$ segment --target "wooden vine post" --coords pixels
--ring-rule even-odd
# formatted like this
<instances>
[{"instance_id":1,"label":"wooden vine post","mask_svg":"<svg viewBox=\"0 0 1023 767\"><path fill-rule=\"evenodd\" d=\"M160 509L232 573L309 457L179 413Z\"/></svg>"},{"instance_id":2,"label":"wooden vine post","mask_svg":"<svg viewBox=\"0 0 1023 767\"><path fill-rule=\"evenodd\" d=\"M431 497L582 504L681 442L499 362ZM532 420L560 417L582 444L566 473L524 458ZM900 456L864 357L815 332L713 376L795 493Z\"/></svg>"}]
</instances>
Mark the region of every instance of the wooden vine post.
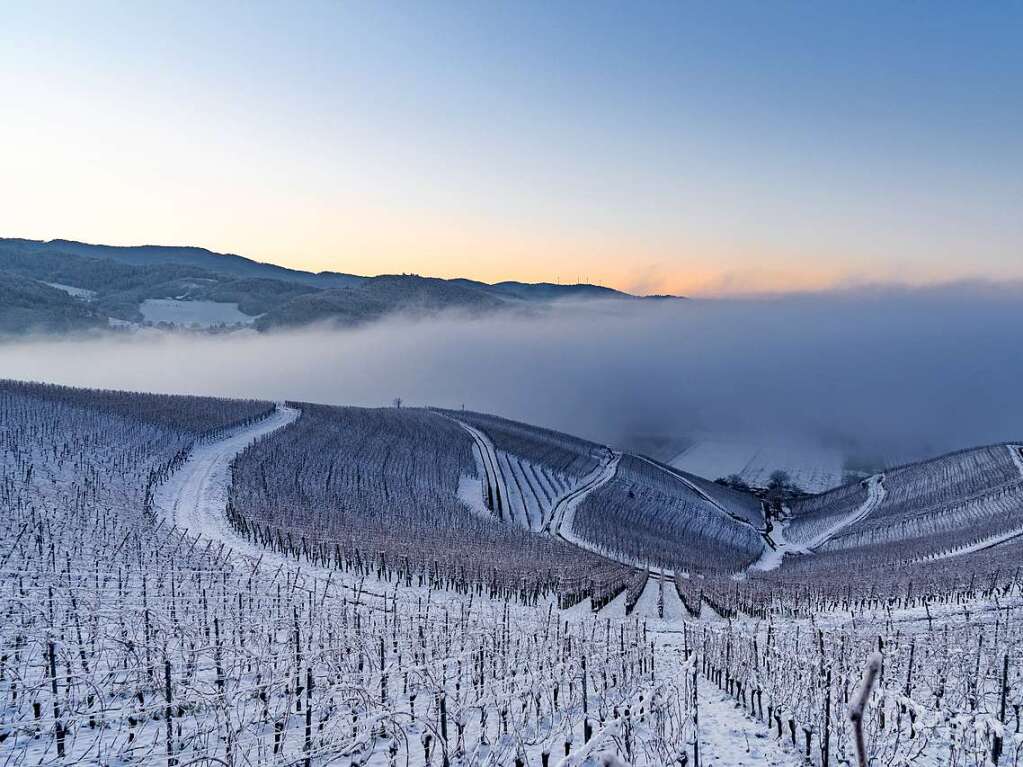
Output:
<instances>
[{"instance_id":1,"label":"wooden vine post","mask_svg":"<svg viewBox=\"0 0 1023 767\"><path fill-rule=\"evenodd\" d=\"M865 738L863 728L863 717L865 708L882 665L882 656L876 652L869 656L860 684L849 706L849 718L852 725L859 767L867 767L868 759Z\"/></svg>"}]
</instances>

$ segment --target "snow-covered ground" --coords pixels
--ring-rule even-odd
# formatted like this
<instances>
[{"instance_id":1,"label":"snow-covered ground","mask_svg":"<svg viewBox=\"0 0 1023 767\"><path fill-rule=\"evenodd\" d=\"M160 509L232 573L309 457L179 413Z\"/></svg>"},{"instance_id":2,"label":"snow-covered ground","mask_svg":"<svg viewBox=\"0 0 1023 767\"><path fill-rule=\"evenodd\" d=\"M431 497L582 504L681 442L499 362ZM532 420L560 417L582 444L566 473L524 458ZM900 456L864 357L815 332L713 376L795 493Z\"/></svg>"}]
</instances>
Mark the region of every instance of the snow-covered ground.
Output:
<instances>
[{"instance_id":1,"label":"snow-covered ground","mask_svg":"<svg viewBox=\"0 0 1023 767\"><path fill-rule=\"evenodd\" d=\"M582 481L579 486L562 496L555 502L551 519L545 529L552 534L578 546L603 554L598 548L579 538L572 531L575 511L588 495L611 480L615 475L621 454L613 454L606 464L599 467ZM629 561L625 564L637 564Z\"/></svg>"},{"instance_id":2,"label":"snow-covered ground","mask_svg":"<svg viewBox=\"0 0 1023 767\"><path fill-rule=\"evenodd\" d=\"M231 303L197 300L159 299L147 299L140 305L140 311L147 322L189 326L207 327L219 325L251 324L256 318L240 311L237 303Z\"/></svg>"},{"instance_id":3,"label":"snow-covered ground","mask_svg":"<svg viewBox=\"0 0 1023 767\"><path fill-rule=\"evenodd\" d=\"M235 548L250 549L257 555L262 553L237 536L226 517L227 494L230 483L230 463L235 456L256 439L286 426L298 418L299 410L280 405L272 415L258 423L241 428L225 438L195 446L185 464L165 483L158 489L154 497L154 506L163 512L171 524L209 539L226 541Z\"/></svg>"},{"instance_id":4,"label":"snow-covered ground","mask_svg":"<svg viewBox=\"0 0 1023 767\"><path fill-rule=\"evenodd\" d=\"M717 765L721 767L779 767L783 765L796 765L805 763L797 752L782 739L774 737L769 726L745 715L732 698L706 681L698 687L700 727L700 756L702 765Z\"/></svg>"},{"instance_id":5,"label":"snow-covered ground","mask_svg":"<svg viewBox=\"0 0 1023 767\"><path fill-rule=\"evenodd\" d=\"M789 520L783 519L771 530L771 539L774 546L766 548L763 554L751 567L751 571L767 571L774 570L781 566L786 555L811 554L818 548L843 530L868 516L879 507L885 498L884 475L875 475L867 480L867 496L863 503L853 509L848 515L827 520L824 525L803 531L813 537L797 541L796 536L789 540Z\"/></svg>"},{"instance_id":6,"label":"snow-covered ground","mask_svg":"<svg viewBox=\"0 0 1023 767\"><path fill-rule=\"evenodd\" d=\"M1023 528L1014 528L967 544L963 545L932 557L929 559L943 559L983 550L1007 541L1023 536ZM1023 477L1023 449L1019 445L1011 444L1006 446L1016 467Z\"/></svg>"},{"instance_id":7,"label":"snow-covered ground","mask_svg":"<svg viewBox=\"0 0 1023 767\"><path fill-rule=\"evenodd\" d=\"M96 291L67 285L59 283L44 283L49 286L63 291L74 297L88 301L93 299L96 295Z\"/></svg>"},{"instance_id":8,"label":"snow-covered ground","mask_svg":"<svg viewBox=\"0 0 1023 767\"><path fill-rule=\"evenodd\" d=\"M1023 477L1023 447L1013 444L1006 446L1014 463Z\"/></svg>"},{"instance_id":9,"label":"snow-covered ground","mask_svg":"<svg viewBox=\"0 0 1023 767\"><path fill-rule=\"evenodd\" d=\"M261 422L238 429L222 439L195 446L188 459L155 494L155 507L170 523L204 539L226 543L235 553L260 562L265 570L298 568L317 579L332 578L330 573L256 547L237 535L225 516L231 460L251 442L293 422L300 412L280 405L277 412ZM683 751L692 750L694 737L699 743L703 763L719 765L763 764L770 765L798 765L799 757L780 740L768 737L768 727L743 714L726 695L705 681L699 691L700 723L696 734L676 744ZM600 619L607 621L642 620L649 625L656 649L657 665L675 664L680 649L678 629L685 613L670 576L650 577L631 620L625 617L624 592L600 611ZM622 740L613 725L569 758L555 762L564 765L628 764L624 762L605 761L614 750L604 750ZM578 490L598 486L615 472L613 460L582 482ZM570 527L573 502L585 495L585 490L565 502L553 524ZM590 614L588 600L562 613L566 620L586 620ZM372 583L360 588L361 595L385 597L379 584ZM543 612L515 609L519 621L542 616ZM334 581L335 588L347 589L344 575ZM383 765L382 754L374 754L368 763ZM526 753L537 758L536 746L526 747ZM419 589L411 589L417 599L423 596Z\"/></svg>"},{"instance_id":10,"label":"snow-covered ground","mask_svg":"<svg viewBox=\"0 0 1023 767\"><path fill-rule=\"evenodd\" d=\"M843 530L864 519L879 507L885 499L884 474L871 476L866 482L868 493L867 500L846 517L840 518L826 529L819 532L810 539L800 544L806 549L811 551L820 547Z\"/></svg>"},{"instance_id":11,"label":"snow-covered ground","mask_svg":"<svg viewBox=\"0 0 1023 767\"><path fill-rule=\"evenodd\" d=\"M227 541L235 550L251 556L260 555L265 567L291 569L297 565L288 559L264 552L238 539L224 517L229 464L233 456L255 438L289 423L297 413L283 408L269 419L218 441L196 447L186 464L160 489L156 504L177 524L215 540ZM729 694L701 674L698 680L699 723L683 728L688 734L675 745L690 754L697 742L702 765L768 765L786 767L804 763L799 751L769 725L744 711ZM638 626L637 618L649 627L658 669L675 666L682 670L693 667L680 663L684 631L694 640L699 630L703 643L712 624L705 622L689 623L670 577L655 575L648 580L632 618L624 616L624 592L601 611L593 635L598 636L606 620L605 633L613 638L612 623ZM628 763L608 760L624 740L613 722L582 748L577 740L572 756L555 764L600 766ZM551 530L570 529L574 502L615 474L613 460L585 480L556 510ZM836 522L809 543L818 544L871 512L884 497L883 476L877 475L868 482L868 498L856 511ZM935 730L934 745L920 763L935 766L946 753L944 742L949 737L927 718L919 723ZM562 613L562 620L585 620L590 613L589 599ZM886 617L880 614L853 616L852 630L842 621L840 630L856 632L856 617L865 626L872 626ZM746 629L760 635L761 642L769 642L759 624L738 620L736 641ZM922 614L913 626L930 634L930 613ZM783 531L776 528L779 560L787 547ZM794 705L801 722L814 722L812 711L802 712ZM518 621L529 623L528 610L514 609ZM524 747L530 764L538 757L535 746ZM795 630L797 649L799 626L779 627L788 636ZM369 765L385 764L379 751L369 759ZM304 565L304 571L320 579L326 575ZM470 762L476 765L483 754L475 753ZM830 625L840 619L823 620L821 625ZM886 616L890 623L894 617L890 610ZM477 735L471 726L466 734ZM807 549L806 543L792 548ZM671 684L680 684L677 675Z\"/></svg>"},{"instance_id":12,"label":"snow-covered ground","mask_svg":"<svg viewBox=\"0 0 1023 767\"><path fill-rule=\"evenodd\" d=\"M549 601L533 607L499 599L369 579L375 599L367 605L366 577L261 548L236 535L224 516L231 460L253 440L291 422L298 413L287 408L219 439L199 442L156 493L156 518L138 512L138 493L126 495L123 504L107 502L145 473L115 473L149 441L102 463L97 445L120 419L87 411L72 420L63 406L25 424L60 422L80 440L55 450L48 431L25 427L16 439L0 441L0 508L13 523L0 532L0 604L9 618L0 624L6 653L0 683L0 759L9 764L254 764L437 765L424 759L423 738L447 731L452 767L504 767L547 764L653 767L691 763L697 744L702 765L802 765L803 738L812 738L811 764L820 765L822 725L830 729L830 765L852 764L844 695L856 681L866 653L883 643L886 669L870 711L886 710L887 724L868 716L875 764L983 764L995 733L1005 733L1005 765L1023 750L1016 714L998 716L999 697L1010 659L1009 703L1019 703L1020 596L1017 592L968 604L953 599L898 608L881 602L810 618L689 620L669 577L652 572L632 616L624 616L624 593L593 619L588 599L555 617ZM883 499L882 476L870 480L867 500L840 521L851 525ZM77 485L82 477L100 479L101 506ZM583 481L582 492L614 473L612 455L605 467ZM54 757L58 736L67 742L68 758ZM571 527L570 503L554 519ZM34 525L43 509L52 524ZM55 610L61 641L53 643ZM585 721L596 734L585 743Z\"/></svg>"},{"instance_id":13,"label":"snow-covered ground","mask_svg":"<svg viewBox=\"0 0 1023 767\"><path fill-rule=\"evenodd\" d=\"M803 490L816 493L841 485L843 481L845 458L839 450L810 442L776 441L766 438L728 438L711 436L697 441L670 461L670 465L712 480L736 474L753 487L766 487L773 471L782 470L788 473L793 481Z\"/></svg>"},{"instance_id":14,"label":"snow-covered ground","mask_svg":"<svg viewBox=\"0 0 1023 767\"><path fill-rule=\"evenodd\" d=\"M268 568L297 569L313 577L334 585L339 590L359 591L365 598L385 599L385 586L374 579L364 579L358 584L336 579L329 569L304 563L299 568L291 557L265 549L246 540L231 526L226 513L228 494L231 482L230 467L234 458L254 441L294 422L301 415L299 410L278 403L277 410L266 419L238 429L221 439L195 445L188 458L168 480L156 489L153 500L154 507L169 524L203 540L223 543L232 552Z\"/></svg>"}]
</instances>

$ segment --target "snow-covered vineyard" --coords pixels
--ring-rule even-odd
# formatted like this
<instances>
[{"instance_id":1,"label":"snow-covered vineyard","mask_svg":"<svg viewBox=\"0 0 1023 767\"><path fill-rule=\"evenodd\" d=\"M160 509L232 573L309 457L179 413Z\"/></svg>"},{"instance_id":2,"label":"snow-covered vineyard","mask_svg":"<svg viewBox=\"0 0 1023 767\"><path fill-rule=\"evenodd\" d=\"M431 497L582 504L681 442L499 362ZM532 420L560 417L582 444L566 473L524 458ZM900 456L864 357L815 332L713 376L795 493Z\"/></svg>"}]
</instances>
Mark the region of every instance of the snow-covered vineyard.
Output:
<instances>
[{"instance_id":1,"label":"snow-covered vineyard","mask_svg":"<svg viewBox=\"0 0 1023 767\"><path fill-rule=\"evenodd\" d=\"M1023 456L1014 444L981 448L890 471L854 485L776 506L651 460L480 413L407 409L378 410L99 392L0 381L0 758L3 764L560 765L856 764L848 711L869 655L879 651L883 663L863 721L870 765L1015 765L1023 762L1020 710L1023 703Z\"/></svg>"}]
</instances>

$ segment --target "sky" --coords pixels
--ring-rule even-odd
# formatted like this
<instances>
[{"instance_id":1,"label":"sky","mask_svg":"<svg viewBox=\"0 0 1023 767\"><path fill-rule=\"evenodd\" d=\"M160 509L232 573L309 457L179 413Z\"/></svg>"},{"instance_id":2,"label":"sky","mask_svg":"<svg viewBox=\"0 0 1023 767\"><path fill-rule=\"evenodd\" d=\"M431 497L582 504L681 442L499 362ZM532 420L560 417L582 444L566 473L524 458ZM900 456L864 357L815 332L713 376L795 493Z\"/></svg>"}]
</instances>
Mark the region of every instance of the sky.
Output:
<instances>
[{"instance_id":1,"label":"sky","mask_svg":"<svg viewBox=\"0 0 1023 767\"><path fill-rule=\"evenodd\" d=\"M924 285L964 279L1003 281L1023 278L1023 3L556 2L57 3L0 1L0 236L74 239L112 244L191 244L299 268L370 274L409 272L446 277L601 283L632 291L711 295L814 290L884 282Z\"/></svg>"}]
</instances>

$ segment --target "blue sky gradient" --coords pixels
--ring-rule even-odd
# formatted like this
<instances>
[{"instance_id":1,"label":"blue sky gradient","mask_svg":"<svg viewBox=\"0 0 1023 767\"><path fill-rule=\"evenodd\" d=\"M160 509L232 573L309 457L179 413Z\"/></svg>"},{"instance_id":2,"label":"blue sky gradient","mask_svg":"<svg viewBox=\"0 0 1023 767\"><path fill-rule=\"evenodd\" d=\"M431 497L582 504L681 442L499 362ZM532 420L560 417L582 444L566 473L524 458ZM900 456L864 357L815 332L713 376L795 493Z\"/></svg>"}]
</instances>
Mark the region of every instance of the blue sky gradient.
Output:
<instances>
[{"instance_id":1,"label":"blue sky gradient","mask_svg":"<svg viewBox=\"0 0 1023 767\"><path fill-rule=\"evenodd\" d=\"M4 235L108 242L196 244L303 268L372 273L412 271L443 276L603 282L623 288L711 294L816 288L875 281L926 283L969 278L1023 280L1023 3L387 3L23 3L6 5L0 30L1 154L0 228Z\"/></svg>"}]
</instances>

